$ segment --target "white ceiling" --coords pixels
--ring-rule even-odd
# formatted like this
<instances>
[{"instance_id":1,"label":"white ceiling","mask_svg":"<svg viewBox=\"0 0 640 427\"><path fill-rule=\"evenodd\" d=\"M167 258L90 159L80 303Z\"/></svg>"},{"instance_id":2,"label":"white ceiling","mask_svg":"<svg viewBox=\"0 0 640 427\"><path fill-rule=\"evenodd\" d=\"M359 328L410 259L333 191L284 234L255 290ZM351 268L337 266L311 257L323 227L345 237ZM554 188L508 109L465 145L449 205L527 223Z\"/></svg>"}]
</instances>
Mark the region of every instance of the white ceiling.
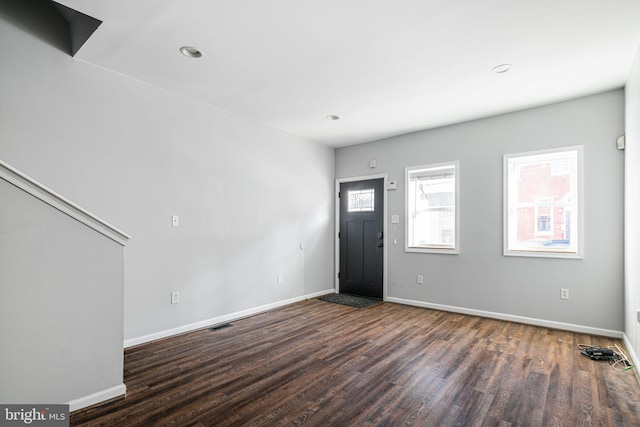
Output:
<instances>
[{"instance_id":1,"label":"white ceiling","mask_svg":"<svg viewBox=\"0 0 640 427\"><path fill-rule=\"evenodd\" d=\"M591 94L624 86L640 40L640 0L409 0L115 0L55 0L104 22L77 54L77 58L311 140L338 147L479 118ZM179 53L180 46L195 46L205 53L201 59L186 58ZM507 62L514 66L505 74L491 73L492 67ZM337 121L326 120L331 113L342 117Z\"/></svg>"}]
</instances>

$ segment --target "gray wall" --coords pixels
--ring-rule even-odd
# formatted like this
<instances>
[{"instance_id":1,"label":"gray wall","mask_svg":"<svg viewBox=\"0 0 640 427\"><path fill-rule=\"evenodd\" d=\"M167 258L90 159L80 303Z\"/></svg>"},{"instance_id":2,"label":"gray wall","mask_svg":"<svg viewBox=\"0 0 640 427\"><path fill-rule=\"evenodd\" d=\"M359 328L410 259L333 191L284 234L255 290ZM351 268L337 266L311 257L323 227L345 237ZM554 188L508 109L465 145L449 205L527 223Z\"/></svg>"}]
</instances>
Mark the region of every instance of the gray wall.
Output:
<instances>
[{"instance_id":1,"label":"gray wall","mask_svg":"<svg viewBox=\"0 0 640 427\"><path fill-rule=\"evenodd\" d=\"M638 333L640 329L638 324L637 313L640 308L640 249L640 112L640 49L636 55L625 91L626 111L625 188L625 333L636 356L640 354Z\"/></svg>"},{"instance_id":2,"label":"gray wall","mask_svg":"<svg viewBox=\"0 0 640 427\"><path fill-rule=\"evenodd\" d=\"M123 292L124 270L123 247L119 244L1 179L0 180L0 281L3 298L0 298L0 403L65 403L123 385Z\"/></svg>"},{"instance_id":3,"label":"gray wall","mask_svg":"<svg viewBox=\"0 0 640 427\"><path fill-rule=\"evenodd\" d=\"M388 296L403 299L617 331L623 329L623 152L616 150L615 139L624 132L624 101L622 89L571 101L336 150L336 177L341 178L387 172L389 179L398 181L398 189L388 191L388 215L399 214L402 219L398 225L388 223ZM502 155L572 145L584 145L585 258L581 260L514 257L502 256L503 229ZM404 252L404 167L460 160L461 198L460 255L451 255L408 253ZM569 301L560 300L560 288L569 288ZM425 284L416 284L417 274L424 274ZM377 159L377 169L368 168L370 159Z\"/></svg>"},{"instance_id":4,"label":"gray wall","mask_svg":"<svg viewBox=\"0 0 640 427\"><path fill-rule=\"evenodd\" d=\"M332 229L333 217L333 170L334 150L210 107L74 59L2 15L0 9L0 54L6 59L0 68L0 159L18 169L132 236L125 250L125 339L133 340L218 317L327 290L333 287ZM181 292L181 304L170 305L170 291ZM180 215L180 227L171 227L171 215ZM283 274L285 283L277 284L277 274Z\"/></svg>"}]
</instances>

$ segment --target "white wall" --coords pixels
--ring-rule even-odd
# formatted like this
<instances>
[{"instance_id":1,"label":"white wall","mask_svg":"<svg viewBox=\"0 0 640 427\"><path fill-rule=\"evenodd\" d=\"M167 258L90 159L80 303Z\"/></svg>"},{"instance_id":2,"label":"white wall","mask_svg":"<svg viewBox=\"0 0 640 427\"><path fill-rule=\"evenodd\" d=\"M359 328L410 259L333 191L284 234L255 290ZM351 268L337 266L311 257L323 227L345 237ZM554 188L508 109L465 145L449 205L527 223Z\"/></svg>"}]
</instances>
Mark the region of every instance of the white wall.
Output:
<instances>
[{"instance_id":1,"label":"white wall","mask_svg":"<svg viewBox=\"0 0 640 427\"><path fill-rule=\"evenodd\" d=\"M619 334L623 327L623 152L616 149L616 138L624 132L623 91L619 90L571 101L336 150L336 178L388 172L389 179L398 181L398 190L388 191L388 215L397 214L402 218L400 225L388 224L388 297L415 302L542 320L563 326L578 325L595 332ZM503 231L502 155L572 145L584 145L585 256L583 260L515 257L502 256ZM404 167L444 162L460 160L461 198L460 255L408 253L404 252ZM569 301L560 300L560 288L569 288ZM425 285L415 284L418 273L425 276ZM377 159L377 168L372 170L368 166L370 159ZM391 243L395 237L397 245Z\"/></svg>"},{"instance_id":2,"label":"white wall","mask_svg":"<svg viewBox=\"0 0 640 427\"><path fill-rule=\"evenodd\" d=\"M4 180L0 179L0 280L3 297L0 301L0 340L2 347L0 362L0 402L18 404L43 402L56 403L70 403L74 409L79 405L96 403L86 397L97 394L106 399L124 394L123 373L123 311L124 249L120 244Z\"/></svg>"},{"instance_id":3,"label":"white wall","mask_svg":"<svg viewBox=\"0 0 640 427\"><path fill-rule=\"evenodd\" d=\"M333 287L332 231L333 173L334 150L204 105L74 59L26 30L0 12L0 53L4 59L0 68L0 159L133 236L125 251L125 340L139 340L199 322L324 291ZM180 291L182 302L170 305L170 291ZM171 227L171 215L180 215L180 227ZM284 274L284 283L276 284L277 274Z\"/></svg>"},{"instance_id":4,"label":"white wall","mask_svg":"<svg viewBox=\"0 0 640 427\"><path fill-rule=\"evenodd\" d=\"M640 261L640 220L640 160L640 49L635 58L625 90L626 136L625 163L625 311L625 334L629 341L630 346L636 356L640 354L639 343L639 326L637 320L637 312L640 308Z\"/></svg>"}]
</instances>

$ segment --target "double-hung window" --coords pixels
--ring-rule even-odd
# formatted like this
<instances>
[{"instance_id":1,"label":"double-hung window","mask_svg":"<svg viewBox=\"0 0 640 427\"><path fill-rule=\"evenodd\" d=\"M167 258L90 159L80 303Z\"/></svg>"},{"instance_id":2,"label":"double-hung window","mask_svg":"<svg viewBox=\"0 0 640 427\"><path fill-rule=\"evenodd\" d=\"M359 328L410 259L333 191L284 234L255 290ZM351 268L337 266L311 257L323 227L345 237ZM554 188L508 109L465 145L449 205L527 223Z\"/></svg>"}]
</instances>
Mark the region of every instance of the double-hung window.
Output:
<instances>
[{"instance_id":1,"label":"double-hung window","mask_svg":"<svg viewBox=\"0 0 640 427\"><path fill-rule=\"evenodd\" d=\"M426 252L459 253L458 234L459 215L458 211L459 189L459 161L414 167L409 167L405 169L406 187L406 252Z\"/></svg>"},{"instance_id":2,"label":"double-hung window","mask_svg":"<svg viewBox=\"0 0 640 427\"><path fill-rule=\"evenodd\" d=\"M504 254L508 255L582 258L582 248L581 224L583 220L581 209L581 190L582 146L575 146L559 149L508 155L504 156Z\"/></svg>"}]
</instances>

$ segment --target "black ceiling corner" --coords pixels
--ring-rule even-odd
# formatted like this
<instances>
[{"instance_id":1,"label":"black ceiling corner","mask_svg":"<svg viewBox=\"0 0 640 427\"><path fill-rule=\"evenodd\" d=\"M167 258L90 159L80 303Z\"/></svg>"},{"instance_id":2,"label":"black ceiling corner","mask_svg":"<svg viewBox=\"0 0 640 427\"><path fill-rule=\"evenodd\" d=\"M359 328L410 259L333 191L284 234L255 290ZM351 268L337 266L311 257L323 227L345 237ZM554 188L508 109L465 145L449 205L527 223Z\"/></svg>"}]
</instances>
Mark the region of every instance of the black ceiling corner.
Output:
<instances>
[{"instance_id":1,"label":"black ceiling corner","mask_svg":"<svg viewBox=\"0 0 640 427\"><path fill-rule=\"evenodd\" d=\"M101 25L102 21L53 1L51 2L65 19L68 24L71 44L71 56L74 56L96 30Z\"/></svg>"},{"instance_id":2,"label":"black ceiling corner","mask_svg":"<svg viewBox=\"0 0 640 427\"><path fill-rule=\"evenodd\" d=\"M51 0L0 0L0 19L28 33L55 48L73 57L99 26L103 22L94 18L65 6Z\"/></svg>"}]
</instances>

